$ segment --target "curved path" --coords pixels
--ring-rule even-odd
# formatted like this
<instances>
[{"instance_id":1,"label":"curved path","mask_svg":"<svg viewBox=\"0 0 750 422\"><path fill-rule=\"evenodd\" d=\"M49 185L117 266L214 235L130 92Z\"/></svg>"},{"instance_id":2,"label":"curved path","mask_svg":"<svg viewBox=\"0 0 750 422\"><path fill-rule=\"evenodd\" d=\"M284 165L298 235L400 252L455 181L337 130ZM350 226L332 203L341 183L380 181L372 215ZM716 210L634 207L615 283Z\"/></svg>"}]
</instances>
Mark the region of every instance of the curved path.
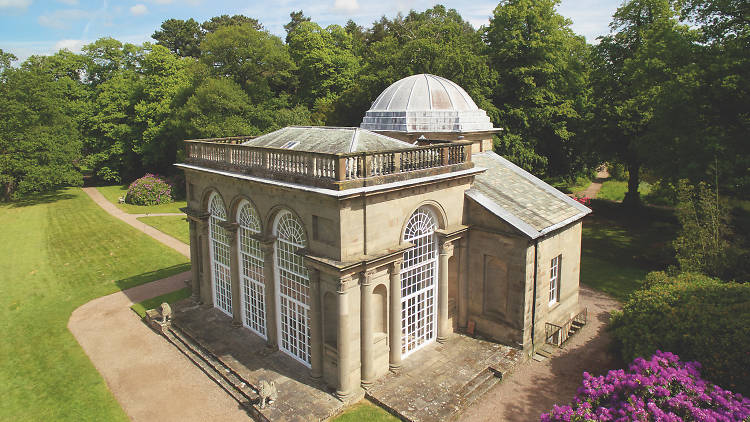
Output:
<instances>
[{"instance_id":1,"label":"curved path","mask_svg":"<svg viewBox=\"0 0 750 422\"><path fill-rule=\"evenodd\" d=\"M592 198L596 198L598 194L602 187L603 182L610 177L610 175L606 167L603 166L596 170L598 170L595 180L584 190L577 193L578 196Z\"/></svg>"},{"instance_id":2,"label":"curved path","mask_svg":"<svg viewBox=\"0 0 750 422\"><path fill-rule=\"evenodd\" d=\"M161 216L184 215L182 214L169 213L161 214L129 214L121 210L109 201L94 187L81 188L91 199L112 216L123 221L142 232L177 251L190 259L190 250L188 245L158 230L139 221L137 218L149 216Z\"/></svg>"},{"instance_id":3,"label":"curved path","mask_svg":"<svg viewBox=\"0 0 750 422\"><path fill-rule=\"evenodd\" d=\"M581 384L583 370L598 376L610 369L620 368L621 364L609 350L610 338L605 326L609 320L610 311L620 307L620 303L606 294L581 285L580 290L580 305L588 308L588 323L580 332L571 338L564 348L559 350L551 357L540 362L530 359L519 367L508 377L498 384L461 415L460 421L501 421L516 422L538 421L541 413L551 411L554 404L566 404L572 401L577 389Z\"/></svg>"},{"instance_id":4,"label":"curved path","mask_svg":"<svg viewBox=\"0 0 750 422\"><path fill-rule=\"evenodd\" d=\"M233 399L174 347L145 325L130 308L131 304L182 288L190 277L190 271L112 294L91 301L76 309L69 319L68 328L86 353L129 418L134 421L249 421L249 416ZM135 220L135 215L126 214L104 199L95 188L84 188L87 194L98 204L112 215L189 257L189 247L179 241Z\"/></svg>"}]
</instances>

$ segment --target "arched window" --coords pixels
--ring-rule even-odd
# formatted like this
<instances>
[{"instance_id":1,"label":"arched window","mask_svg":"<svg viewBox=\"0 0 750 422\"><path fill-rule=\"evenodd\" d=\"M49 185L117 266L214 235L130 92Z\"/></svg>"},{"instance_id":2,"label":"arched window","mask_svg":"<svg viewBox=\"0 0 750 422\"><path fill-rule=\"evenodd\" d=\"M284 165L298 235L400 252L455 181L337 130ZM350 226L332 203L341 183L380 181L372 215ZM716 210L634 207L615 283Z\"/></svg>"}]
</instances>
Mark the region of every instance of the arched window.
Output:
<instances>
[{"instance_id":1,"label":"arched window","mask_svg":"<svg viewBox=\"0 0 750 422\"><path fill-rule=\"evenodd\" d=\"M213 292L213 302L216 307L231 316L232 312L231 281L230 258L230 247L226 230L218 223L226 221L227 216L223 201L220 196L215 192L210 195L208 209L210 214L209 223L209 234L211 242L210 254L211 264Z\"/></svg>"},{"instance_id":2,"label":"arched window","mask_svg":"<svg viewBox=\"0 0 750 422\"><path fill-rule=\"evenodd\" d=\"M243 201L240 205L237 212L239 252L240 272L242 295L242 306L243 324L251 330L265 339L266 334L264 267L264 257L259 241L250 235L258 235L261 231L260 219L257 211L249 201Z\"/></svg>"},{"instance_id":3,"label":"arched window","mask_svg":"<svg viewBox=\"0 0 750 422\"><path fill-rule=\"evenodd\" d=\"M277 313L279 321L279 348L291 356L309 367L310 363L309 296L309 276L301 255L297 254L297 250L306 246L306 240L302 224L290 211L281 211L276 218L274 233L277 237L275 254L276 258L277 294Z\"/></svg>"},{"instance_id":4,"label":"arched window","mask_svg":"<svg viewBox=\"0 0 750 422\"><path fill-rule=\"evenodd\" d=\"M435 232L437 219L431 210L424 207L416 210L407 222L402 241L415 245L404 253L404 260L401 271L401 289L402 313L401 317L402 337L402 356L405 357L433 341L436 333L436 323L437 271L438 267L437 256L437 243Z\"/></svg>"}]
</instances>

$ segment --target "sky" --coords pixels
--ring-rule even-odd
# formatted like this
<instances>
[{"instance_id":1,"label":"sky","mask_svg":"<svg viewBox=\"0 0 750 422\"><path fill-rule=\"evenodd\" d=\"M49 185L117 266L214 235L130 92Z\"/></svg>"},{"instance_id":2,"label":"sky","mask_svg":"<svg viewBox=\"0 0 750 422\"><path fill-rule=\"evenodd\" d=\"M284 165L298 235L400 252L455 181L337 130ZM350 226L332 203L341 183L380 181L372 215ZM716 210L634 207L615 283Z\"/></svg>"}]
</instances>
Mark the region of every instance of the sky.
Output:
<instances>
[{"instance_id":1,"label":"sky","mask_svg":"<svg viewBox=\"0 0 750 422\"><path fill-rule=\"evenodd\" d=\"M109 36L124 42L139 44L151 40L150 35L168 18L186 19L193 18L200 23L216 15L242 14L259 19L267 30L284 38L283 25L288 22L290 11L301 10L315 22L324 26L331 24L345 24L349 18L366 28L383 15L393 17L398 12L406 13L410 10L423 11L437 2L454 9L477 28L487 22L498 2L479 0L470 1L452 0L327 0L323 1L283 0L272 1L242 0L0 0L0 49L15 54L21 61L33 54L51 54L62 48L77 52L84 45L102 37ZM574 32L585 36L588 42L594 43L596 37L607 33L610 17L623 0L562 0L557 11L572 20Z\"/></svg>"}]
</instances>

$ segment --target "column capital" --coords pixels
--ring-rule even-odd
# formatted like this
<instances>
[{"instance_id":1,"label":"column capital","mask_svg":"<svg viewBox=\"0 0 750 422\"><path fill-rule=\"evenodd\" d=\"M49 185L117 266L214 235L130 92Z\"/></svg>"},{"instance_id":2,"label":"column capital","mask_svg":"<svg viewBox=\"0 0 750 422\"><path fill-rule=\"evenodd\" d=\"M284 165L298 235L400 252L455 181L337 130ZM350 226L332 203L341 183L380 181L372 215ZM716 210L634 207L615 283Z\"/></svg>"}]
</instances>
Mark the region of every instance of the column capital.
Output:
<instances>
[{"instance_id":1,"label":"column capital","mask_svg":"<svg viewBox=\"0 0 750 422\"><path fill-rule=\"evenodd\" d=\"M253 235L252 237L259 241L261 248L265 251L269 251L267 250L273 251L273 249L275 245L276 238L275 236L271 236L263 237Z\"/></svg>"},{"instance_id":2,"label":"column capital","mask_svg":"<svg viewBox=\"0 0 750 422\"><path fill-rule=\"evenodd\" d=\"M184 207L179 209L182 213L183 211L189 219L197 222L202 221L206 221L210 217L210 213L194 209L190 207Z\"/></svg>"},{"instance_id":3,"label":"column capital","mask_svg":"<svg viewBox=\"0 0 750 422\"><path fill-rule=\"evenodd\" d=\"M347 275L339 278L339 281L337 285L337 293L342 294L344 294L355 285L355 283L351 275Z\"/></svg>"},{"instance_id":4,"label":"column capital","mask_svg":"<svg viewBox=\"0 0 750 422\"><path fill-rule=\"evenodd\" d=\"M360 284L363 286L368 286L372 284L372 280L376 271L375 269L368 269L366 270L361 272L361 279Z\"/></svg>"},{"instance_id":5,"label":"column capital","mask_svg":"<svg viewBox=\"0 0 750 422\"><path fill-rule=\"evenodd\" d=\"M230 242L233 243L236 239L237 234L239 226L239 224L235 222L219 221L218 225L222 227L226 232Z\"/></svg>"},{"instance_id":6,"label":"column capital","mask_svg":"<svg viewBox=\"0 0 750 422\"><path fill-rule=\"evenodd\" d=\"M440 241L440 254L443 255L451 255L453 252L454 248L454 244L452 240L445 239Z\"/></svg>"},{"instance_id":7,"label":"column capital","mask_svg":"<svg viewBox=\"0 0 750 422\"><path fill-rule=\"evenodd\" d=\"M402 258L397 260L393 261L389 264L389 268L392 273L396 273L400 272L403 262Z\"/></svg>"}]
</instances>

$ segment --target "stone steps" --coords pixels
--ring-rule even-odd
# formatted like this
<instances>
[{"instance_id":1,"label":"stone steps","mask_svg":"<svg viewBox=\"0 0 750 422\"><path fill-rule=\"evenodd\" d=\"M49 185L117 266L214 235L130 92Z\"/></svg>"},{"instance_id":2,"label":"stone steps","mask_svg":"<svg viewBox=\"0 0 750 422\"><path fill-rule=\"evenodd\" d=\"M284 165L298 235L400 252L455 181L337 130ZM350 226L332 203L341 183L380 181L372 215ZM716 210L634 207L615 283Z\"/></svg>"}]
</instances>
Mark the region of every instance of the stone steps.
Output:
<instances>
[{"instance_id":1,"label":"stone steps","mask_svg":"<svg viewBox=\"0 0 750 422\"><path fill-rule=\"evenodd\" d=\"M247 410L251 417L258 421L268 422L268 420L256 406L259 402L259 396L256 388L207 350L201 346L188 334L173 325L170 329L164 331L164 336L211 379Z\"/></svg>"},{"instance_id":2,"label":"stone steps","mask_svg":"<svg viewBox=\"0 0 750 422\"><path fill-rule=\"evenodd\" d=\"M494 386L502 380L502 374L489 367L478 374L460 389L457 395L458 395L460 402L460 407L464 409L481 397L486 393Z\"/></svg>"}]
</instances>

